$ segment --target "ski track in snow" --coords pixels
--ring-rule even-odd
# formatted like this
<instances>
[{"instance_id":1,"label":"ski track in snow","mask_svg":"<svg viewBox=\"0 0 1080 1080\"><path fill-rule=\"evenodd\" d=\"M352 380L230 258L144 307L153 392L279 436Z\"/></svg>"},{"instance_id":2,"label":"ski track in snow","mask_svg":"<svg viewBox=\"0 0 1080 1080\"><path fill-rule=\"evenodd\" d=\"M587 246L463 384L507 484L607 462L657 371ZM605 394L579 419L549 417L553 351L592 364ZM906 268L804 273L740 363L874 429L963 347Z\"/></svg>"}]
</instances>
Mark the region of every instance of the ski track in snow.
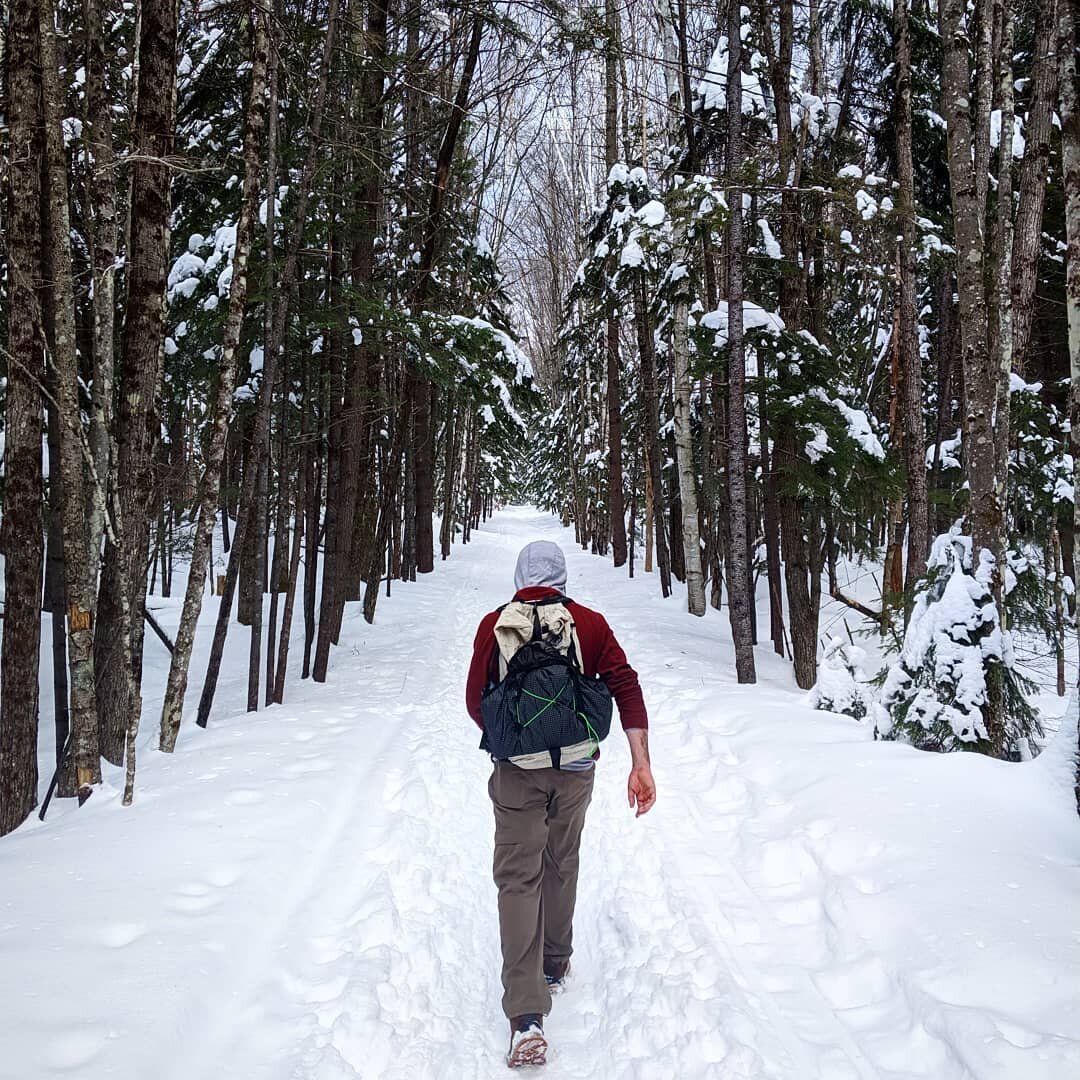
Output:
<instances>
[{"instance_id":1,"label":"ski track in snow","mask_svg":"<svg viewBox=\"0 0 1080 1080\"><path fill-rule=\"evenodd\" d=\"M529 539L555 538L568 554L570 595L605 612L640 675L650 712L659 801L651 815L635 821L624 797L628 752L617 728L604 748L583 841L573 970L547 1021L550 1080L1063 1080L1080 1075L1080 1028L1066 1003L1080 1001L1080 933L1033 929L1021 947L1007 937L1020 922L1053 929L1063 896L1077 899L1080 832L1063 812L1056 857L1033 851L1030 870L1051 882L1042 893L1025 894L1017 862L989 905L984 880L958 900L951 937L917 909L919 892L955 849L926 833L927 814L947 833L960 831L972 787L921 801L908 751L874 745L846 719L808 713L784 663L759 647L759 687L733 684L725 611L698 622L653 594L655 578L633 581L578 549L552 518L516 508L500 513L425 581L397 586L370 629L350 608L326 687L289 685L294 701L253 718L215 719L208 734L185 728L176 758L143 758L139 807L125 811L106 799L107 823L85 813L16 834L23 862L0 847L0 876L22 869L17 902L0 907L0 962L24 963L32 989L0 1026L0 1077L162 1077L166 1080L463 1080L506 1076L507 1028L502 1014L487 763L461 699L475 628L482 615L510 596L515 554ZM49 830L74 853L101 839L92 863L67 872L89 890L91 917L73 924L70 899L38 896L52 873L37 856ZM89 964L102 992L49 1009L65 971ZM1046 829L992 803L982 808L990 838ZM109 981L138 985L124 1017L110 1007ZM1009 1010L1000 991L1015 976L1029 999ZM979 761L980 790L990 790L1001 763ZM990 941L998 949L982 968L965 967ZM831 775L868 778L861 789L824 782ZM1029 783L1044 788L1048 776L1028 771Z\"/></svg>"}]
</instances>

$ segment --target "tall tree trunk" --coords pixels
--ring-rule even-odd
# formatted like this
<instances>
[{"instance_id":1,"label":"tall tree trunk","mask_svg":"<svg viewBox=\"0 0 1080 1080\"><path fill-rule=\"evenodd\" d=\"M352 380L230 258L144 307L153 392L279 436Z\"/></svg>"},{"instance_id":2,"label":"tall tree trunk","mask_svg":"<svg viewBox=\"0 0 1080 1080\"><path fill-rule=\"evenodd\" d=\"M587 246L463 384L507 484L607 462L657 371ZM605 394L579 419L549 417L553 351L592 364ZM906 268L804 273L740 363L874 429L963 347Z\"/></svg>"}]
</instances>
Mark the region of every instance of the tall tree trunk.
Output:
<instances>
[{"instance_id":1,"label":"tall tree trunk","mask_svg":"<svg viewBox=\"0 0 1080 1080\"><path fill-rule=\"evenodd\" d=\"M159 748L169 753L174 749L181 722L195 632L201 610L212 535L220 494L221 474L238 364L237 354L247 298L247 266L252 243L254 213L258 202L260 164L260 141L266 113L265 93L269 43L267 14L260 10L255 14L252 53L251 81L244 137L244 176L233 258L229 308L223 338L217 390L211 402L210 435L204 452L205 468L200 479L198 516L184 604L173 650L161 718ZM273 203L273 192L267 202Z\"/></svg>"},{"instance_id":2,"label":"tall tree trunk","mask_svg":"<svg viewBox=\"0 0 1080 1080\"><path fill-rule=\"evenodd\" d=\"M746 497L747 439L745 391L745 355L743 333L743 238L742 186L737 183L737 171L742 165L742 87L741 4L730 3L728 26L727 115L728 142L727 153L730 211L727 226L728 342L728 372L727 419L728 453L727 576L729 616L735 651L737 679L740 684L756 682L750 595L750 576Z\"/></svg>"},{"instance_id":3,"label":"tall tree trunk","mask_svg":"<svg viewBox=\"0 0 1080 1080\"><path fill-rule=\"evenodd\" d=\"M53 671L53 694L56 767L60 772L58 794L62 797L69 797L75 794L73 762L65 754L70 728L66 617L67 608L64 566L62 467L60 452L60 421L55 403L55 380L46 379L54 401L47 406L48 422L49 488L48 495L48 529L46 555L45 594L50 617Z\"/></svg>"},{"instance_id":4,"label":"tall tree trunk","mask_svg":"<svg viewBox=\"0 0 1080 1080\"><path fill-rule=\"evenodd\" d=\"M7 267L7 381L5 401L4 500L0 537L4 558L5 606L0 665L0 836L12 831L31 813L37 801L37 754L43 538L40 513L42 501L42 324L36 289L41 276L41 195L40 92L35 5L34 0L11 0L8 9L5 118L8 124L9 150L5 239Z\"/></svg>"},{"instance_id":5,"label":"tall tree trunk","mask_svg":"<svg viewBox=\"0 0 1080 1080\"><path fill-rule=\"evenodd\" d=\"M1014 367L1021 372L1026 369L1034 312L1034 300L1038 279L1039 258L1042 240L1042 225L1046 191L1050 183L1049 172L1053 109L1058 83L1057 58L1053 45L1056 0L1037 0L1035 7L1034 61L1028 114L1024 129L1026 143L1020 177L1019 200L1016 213L1013 252L1013 341Z\"/></svg>"},{"instance_id":6,"label":"tall tree trunk","mask_svg":"<svg viewBox=\"0 0 1080 1080\"><path fill-rule=\"evenodd\" d=\"M613 311L608 312L605 327L605 346L607 385L608 449L608 496L613 560L614 566L621 567L626 563L627 553L624 498L623 494L621 388L619 337L619 316ZM617 72L617 58L620 45L619 15L615 0L605 0L606 43L605 47L605 158L608 175L618 159L617 138L618 103Z\"/></svg>"},{"instance_id":7,"label":"tall tree trunk","mask_svg":"<svg viewBox=\"0 0 1080 1080\"><path fill-rule=\"evenodd\" d=\"M285 251L275 314L274 339L283 342L289 307L288 299L292 295L297 278L298 263L307 221L307 213L316 166L321 152L321 136L338 20L339 0L329 0L326 36L323 43L319 80L308 124L308 149L297 187L298 194ZM262 460L251 462L245 473L236 527L204 685L198 709L197 723L205 728L212 707L221 665L239 566L239 557L252 524L252 514L258 512L257 481L262 465ZM271 389L274 385L279 357L271 354L264 357L264 370L257 403L255 429L252 444L255 448L266 446L269 427Z\"/></svg>"},{"instance_id":8,"label":"tall tree trunk","mask_svg":"<svg viewBox=\"0 0 1080 1080\"><path fill-rule=\"evenodd\" d=\"M468 46L453 105L439 146L417 273L417 307L423 309L431 298L432 274L437 262L441 240L447 187L467 108L473 79L478 63L485 19L479 14L474 17ZM431 386L419 373L416 377L415 401L411 411L414 418L416 506L415 534L417 571L426 574L434 569L434 542L432 520L434 505L434 434L431 411Z\"/></svg>"},{"instance_id":9,"label":"tall tree trunk","mask_svg":"<svg viewBox=\"0 0 1080 1080\"><path fill-rule=\"evenodd\" d=\"M646 301L644 285L638 282L635 287L635 321L639 353L640 375L645 408L644 412L647 468L649 478L648 491L650 502L647 510L651 510L655 529L655 553L663 597L671 596L671 563L666 533L662 475L663 451L660 440L659 402L660 393L653 340L652 322ZM647 555L647 570L651 569Z\"/></svg>"},{"instance_id":10,"label":"tall tree trunk","mask_svg":"<svg viewBox=\"0 0 1080 1080\"><path fill-rule=\"evenodd\" d=\"M1060 69L1060 113L1062 132L1062 168L1065 192L1067 249L1066 296L1070 366L1070 411L1074 490L1080 493L1080 66L1077 62L1078 30L1080 26L1080 0L1058 0L1057 53ZM1073 582L1080 582L1080 542L1074 545ZM1080 534L1080 498L1074 498L1073 535ZM1080 810L1080 759L1077 760L1075 788L1078 812Z\"/></svg>"},{"instance_id":11,"label":"tall tree trunk","mask_svg":"<svg viewBox=\"0 0 1080 1080\"><path fill-rule=\"evenodd\" d=\"M301 490L295 506L292 547L288 568L288 579L285 585L286 594L283 612L276 660L277 666L273 684L272 700L276 703L282 703L287 669L291 630L299 570L301 552L303 547L305 517L304 494Z\"/></svg>"},{"instance_id":12,"label":"tall tree trunk","mask_svg":"<svg viewBox=\"0 0 1080 1080\"><path fill-rule=\"evenodd\" d=\"M84 438L80 407L67 168L62 129L62 105L52 0L38 0L38 21L45 131L45 170L48 211L45 254L48 311L52 322L46 329L57 396L62 477L65 577L68 605L68 656L75 777L80 803L89 796L92 786L101 782L99 733L95 693L93 641L93 614L96 604L96 563L91 568L85 497L83 449Z\"/></svg>"},{"instance_id":13,"label":"tall tree trunk","mask_svg":"<svg viewBox=\"0 0 1080 1080\"><path fill-rule=\"evenodd\" d=\"M266 679L265 702L268 706L274 702L276 678L275 652L279 593L285 589L288 563L290 482L288 441L289 389L288 364L284 344L274 340L275 320L274 315L276 206L278 186L278 52L274 41L268 42L267 75L269 94L267 137L265 247L266 267L263 330L265 352L280 351L277 463L276 519L274 525L274 554L269 585L271 596L266 641Z\"/></svg>"},{"instance_id":14,"label":"tall tree trunk","mask_svg":"<svg viewBox=\"0 0 1080 1080\"><path fill-rule=\"evenodd\" d=\"M903 443L907 485L907 504L908 540L906 576L909 587L925 573L928 552L929 512L926 466L922 367L917 334L914 176L913 171L911 39L907 0L894 0L894 41L897 67L896 136L901 224L899 263L899 345L903 394Z\"/></svg>"},{"instance_id":15,"label":"tall tree trunk","mask_svg":"<svg viewBox=\"0 0 1080 1080\"><path fill-rule=\"evenodd\" d=\"M764 357L759 354L758 359L760 374L758 385L760 450L762 481L763 516L770 613L770 635L775 653L780 656L784 655L783 587L780 554L780 533L779 508L776 478L770 446L771 429L768 410L767 371Z\"/></svg>"},{"instance_id":16,"label":"tall tree trunk","mask_svg":"<svg viewBox=\"0 0 1080 1080\"><path fill-rule=\"evenodd\" d=\"M998 72L998 91L997 102L1001 118L998 152L995 241L993 262L996 278L990 287L995 290L991 307L994 319L989 337L995 346L991 360L996 363L998 384L995 422L995 476L998 504L1001 508L1003 534L1006 527L1008 460L1010 442L1011 382L1014 352L1012 311L1014 230L1013 217L1012 150L1015 112L1014 99L1013 51L1014 27L1012 8L1008 0L995 0L995 19L999 23ZM1001 586L999 600L1003 599L1004 591Z\"/></svg>"},{"instance_id":17,"label":"tall tree trunk","mask_svg":"<svg viewBox=\"0 0 1080 1080\"><path fill-rule=\"evenodd\" d=\"M87 126L85 134L89 160L88 184L93 211L90 224L91 262L94 328L91 398L90 442L96 473L104 485L110 473L114 367L115 285L118 230L117 191L111 108L106 83L106 41L102 20L102 0L84 0L86 71L85 85ZM94 491L88 499L90 560L96 574L104 528L104 509Z\"/></svg>"},{"instance_id":18,"label":"tall tree trunk","mask_svg":"<svg viewBox=\"0 0 1080 1080\"><path fill-rule=\"evenodd\" d=\"M973 565L978 568L984 552L994 561L994 578L999 582L1003 551L1003 514L997 480L994 424L1000 384L998 366L989 351L984 236L986 158L982 152L983 130L989 126L989 97L982 89L983 69L979 71L978 107L973 125L970 109L969 40L965 25L966 5L964 0L941 0L939 19L943 48L943 92L947 133L947 146L957 262L960 331L965 394L964 464L970 502L969 518L973 540ZM1003 695L992 690L985 717L992 752L998 757L1005 751ZM980 26L979 56L983 51L982 35L990 16L988 0L976 4Z\"/></svg>"},{"instance_id":19,"label":"tall tree trunk","mask_svg":"<svg viewBox=\"0 0 1080 1080\"><path fill-rule=\"evenodd\" d=\"M689 305L684 276L673 303L672 353L675 379L674 418L674 432L682 522L681 539L687 589L687 607L691 614L703 616L705 612L705 598L698 517L698 496L691 421L691 384L688 331ZM687 257L685 217L676 227L678 233L673 254L673 265L683 265Z\"/></svg>"},{"instance_id":20,"label":"tall tree trunk","mask_svg":"<svg viewBox=\"0 0 1080 1080\"><path fill-rule=\"evenodd\" d=\"M319 623L312 675L315 682L324 682L327 676L330 648L336 641L340 624L336 617L339 584L343 579L340 569L342 560L347 557L351 538L344 533L342 485L342 463L345 435L344 380L345 331L347 316L347 302L345 297L344 264L342 256L343 226L338 216L341 209L341 176L336 174L333 183L333 195L330 212L329 305L332 321L328 337L329 422L327 432L327 499L324 519L325 537L324 568L319 613Z\"/></svg>"},{"instance_id":21,"label":"tall tree trunk","mask_svg":"<svg viewBox=\"0 0 1080 1080\"><path fill-rule=\"evenodd\" d=\"M132 136L133 152L130 188L130 237L128 245L126 319L119 377L120 405L117 420L117 473L125 479L117 489L124 530L116 536L122 550L111 550L101 584L102 595L95 649L99 663L97 700L101 716L103 754L114 763L141 706L143 621L141 615L145 600L151 514L154 501L156 452L161 424L158 396L162 385L164 332L170 205L170 171L168 162L173 150L177 57L177 0L140 0L139 13L137 100ZM133 616L128 639L118 632L124 606Z\"/></svg>"}]
</instances>

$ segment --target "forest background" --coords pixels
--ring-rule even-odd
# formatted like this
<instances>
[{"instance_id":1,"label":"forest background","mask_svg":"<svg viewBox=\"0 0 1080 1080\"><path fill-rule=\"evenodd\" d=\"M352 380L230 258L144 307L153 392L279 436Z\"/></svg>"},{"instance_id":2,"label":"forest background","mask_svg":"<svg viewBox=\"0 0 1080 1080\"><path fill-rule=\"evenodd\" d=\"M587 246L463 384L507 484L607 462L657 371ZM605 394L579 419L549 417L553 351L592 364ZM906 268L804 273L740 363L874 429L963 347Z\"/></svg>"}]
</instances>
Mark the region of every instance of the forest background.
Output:
<instances>
[{"instance_id":1,"label":"forest background","mask_svg":"<svg viewBox=\"0 0 1080 1080\"><path fill-rule=\"evenodd\" d=\"M1080 400L1080 114L1077 103L1077 0L690 4L685 0L607 0L595 4L325 0L258 4L179 0L8 0L3 38L3 614L0 668L0 834L16 828L39 803L39 669L51 645L58 793L85 801L101 781L101 760L126 767L126 802L133 798L147 628L172 651L158 745L171 752L181 730L196 623L207 595L222 596L196 722L208 723L227 633L250 634L248 708L284 699L293 621L303 624L302 676L324 681L348 602L374 620L380 590L431 572L502 501L525 498L573 523L580 544L632 572L654 573L662 593L699 616L708 604L729 609L739 682L754 682L758 638L792 662L794 680L824 707L862 717L881 737L1017 760L1038 754L1045 734L1015 644L1034 641L1065 694L1065 650L1075 637L1077 410ZM822 598L850 606L859 631L876 637L888 660L875 687L855 639L822 638ZM156 628L146 597L170 594L177 565L186 591L175 641ZM856 562L875 576L876 597L848 595L839 569ZM757 581L769 596L759 627Z\"/></svg>"}]
</instances>

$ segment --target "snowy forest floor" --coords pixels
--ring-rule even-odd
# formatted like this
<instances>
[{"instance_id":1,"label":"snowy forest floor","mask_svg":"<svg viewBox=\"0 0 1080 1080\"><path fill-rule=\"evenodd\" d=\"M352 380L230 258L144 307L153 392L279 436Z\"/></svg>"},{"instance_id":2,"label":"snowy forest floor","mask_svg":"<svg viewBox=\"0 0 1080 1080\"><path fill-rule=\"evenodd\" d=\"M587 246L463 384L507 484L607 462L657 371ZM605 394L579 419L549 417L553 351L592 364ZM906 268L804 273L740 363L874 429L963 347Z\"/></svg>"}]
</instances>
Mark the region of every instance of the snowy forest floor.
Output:
<instances>
[{"instance_id":1,"label":"snowy forest floor","mask_svg":"<svg viewBox=\"0 0 1080 1080\"><path fill-rule=\"evenodd\" d=\"M118 778L80 810L62 803L0 843L0 1079L61 1077L184 1080L460 1080L506 1076L486 761L463 707L463 682L477 621L510 595L515 554L528 539L556 539L568 554L568 595L603 610L639 672L650 711L658 806L636 821L624 801L628 750L617 730L605 746L584 838L573 975L549 1016L550 1080L663 1077L774 1080L1063 1080L1080 1075L1080 824L1071 803L1069 744L1063 733L1036 761L1017 766L970 755L936 756L873 741L866 724L809 710L785 662L759 647L757 686L736 686L726 610L691 619L678 596L662 601L654 575L634 579L576 548L571 533L535 510L503 510L427 579L396 587L369 627L352 604L325 687L290 680L284 706L244 715L247 635L233 632L216 713L205 733L186 720L175 756L153 752L164 652L148 637L147 705L135 807L121 808ZM208 606L193 667L195 702L216 607ZM180 603L156 613L174 627Z\"/></svg>"}]
</instances>

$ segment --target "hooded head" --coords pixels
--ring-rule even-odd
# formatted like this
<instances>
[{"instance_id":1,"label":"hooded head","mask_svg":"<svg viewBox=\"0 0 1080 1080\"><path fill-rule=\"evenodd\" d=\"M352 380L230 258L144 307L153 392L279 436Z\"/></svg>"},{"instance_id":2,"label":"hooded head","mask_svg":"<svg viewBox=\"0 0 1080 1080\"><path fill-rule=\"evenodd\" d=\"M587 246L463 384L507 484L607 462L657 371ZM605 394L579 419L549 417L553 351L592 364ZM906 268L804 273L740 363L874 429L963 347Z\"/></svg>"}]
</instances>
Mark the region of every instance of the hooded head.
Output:
<instances>
[{"instance_id":1,"label":"hooded head","mask_svg":"<svg viewBox=\"0 0 1080 1080\"><path fill-rule=\"evenodd\" d=\"M515 589L519 590L532 586L542 586L554 588L561 591L565 589L567 578L567 569L563 553L557 544L549 541L535 541L526 545L519 554L515 571Z\"/></svg>"}]
</instances>

